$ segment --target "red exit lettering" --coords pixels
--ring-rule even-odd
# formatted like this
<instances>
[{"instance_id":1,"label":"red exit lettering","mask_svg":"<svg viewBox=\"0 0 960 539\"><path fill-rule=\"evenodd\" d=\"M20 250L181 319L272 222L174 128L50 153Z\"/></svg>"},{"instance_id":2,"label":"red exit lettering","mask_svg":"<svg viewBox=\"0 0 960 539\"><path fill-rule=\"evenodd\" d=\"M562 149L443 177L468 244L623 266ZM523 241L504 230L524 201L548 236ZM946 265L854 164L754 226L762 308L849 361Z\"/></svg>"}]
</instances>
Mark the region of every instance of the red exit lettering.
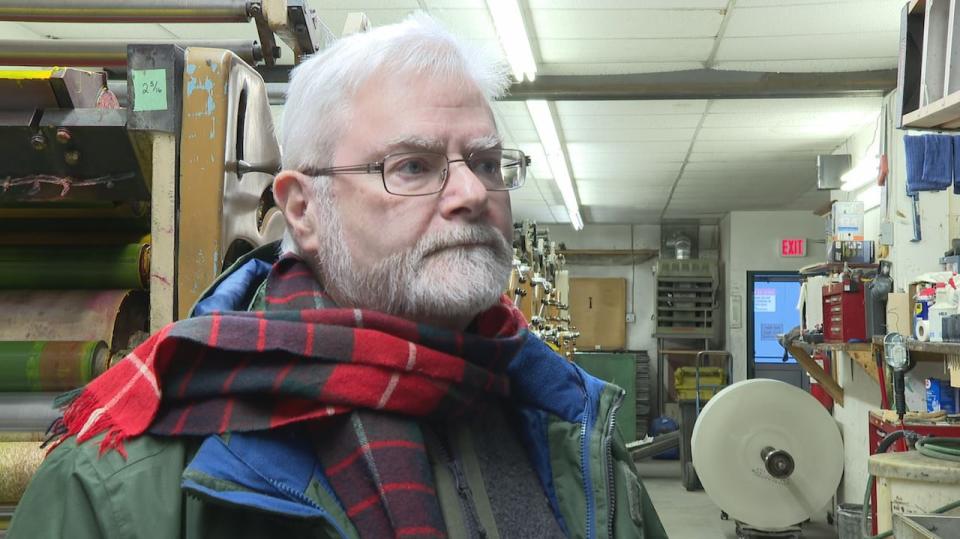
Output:
<instances>
[{"instance_id":1,"label":"red exit lettering","mask_svg":"<svg viewBox=\"0 0 960 539\"><path fill-rule=\"evenodd\" d=\"M803 238L788 238L781 241L780 253L782 257L804 257L806 254L806 240Z\"/></svg>"}]
</instances>

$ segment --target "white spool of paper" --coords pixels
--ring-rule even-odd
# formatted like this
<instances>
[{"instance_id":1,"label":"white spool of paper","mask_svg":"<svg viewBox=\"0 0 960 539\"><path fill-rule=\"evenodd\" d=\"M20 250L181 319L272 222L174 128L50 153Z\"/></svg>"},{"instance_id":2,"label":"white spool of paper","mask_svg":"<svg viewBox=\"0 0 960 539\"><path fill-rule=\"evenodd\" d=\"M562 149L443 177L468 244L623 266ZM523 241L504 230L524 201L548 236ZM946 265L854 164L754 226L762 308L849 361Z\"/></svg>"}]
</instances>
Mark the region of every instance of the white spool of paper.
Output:
<instances>
[{"instance_id":1,"label":"white spool of paper","mask_svg":"<svg viewBox=\"0 0 960 539\"><path fill-rule=\"evenodd\" d=\"M739 382L718 393L701 411L692 435L692 455L695 469L708 496L731 517L756 528L775 530L795 525L826 508L837 488L843 471L843 449L841 437L835 421L822 405L808 393L794 386L773 379L753 379ZM762 455L767 447L790 454L795 468L785 477L776 477L769 472Z\"/></svg>"},{"instance_id":2,"label":"white spool of paper","mask_svg":"<svg viewBox=\"0 0 960 539\"><path fill-rule=\"evenodd\" d=\"M930 324L929 320L917 319L915 325L915 334L918 341L927 342L930 338Z\"/></svg>"}]
</instances>

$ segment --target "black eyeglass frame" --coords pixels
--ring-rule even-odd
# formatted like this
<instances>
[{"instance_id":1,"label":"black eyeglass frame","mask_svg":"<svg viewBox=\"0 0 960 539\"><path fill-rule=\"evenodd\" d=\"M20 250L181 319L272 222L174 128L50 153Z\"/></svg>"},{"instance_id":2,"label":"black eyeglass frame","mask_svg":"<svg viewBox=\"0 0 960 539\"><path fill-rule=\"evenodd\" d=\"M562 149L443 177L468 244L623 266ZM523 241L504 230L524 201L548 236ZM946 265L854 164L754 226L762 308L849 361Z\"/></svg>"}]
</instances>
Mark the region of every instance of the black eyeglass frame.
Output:
<instances>
[{"instance_id":1,"label":"black eyeglass frame","mask_svg":"<svg viewBox=\"0 0 960 539\"><path fill-rule=\"evenodd\" d=\"M521 150L509 148L490 148L483 150L472 152L464 158L451 160L446 154L427 151L401 152L385 155L381 161L363 164L339 166L316 169L301 169L301 173L311 176L327 176L337 174L379 174L385 191L393 195L411 197L432 195L442 192L445 187L448 178L450 165L457 162L462 162L466 164L477 154L494 150L516 152L521 156L518 162L521 168L521 179L517 185L500 189L487 187L487 191L509 191L517 189L524 185L526 178L526 168L531 164L531 158ZM435 191L411 194L393 192L387 186L385 175L385 163L388 159L405 155L422 155L425 154L435 155L444 157L448 163L442 172L440 185Z\"/></svg>"}]
</instances>

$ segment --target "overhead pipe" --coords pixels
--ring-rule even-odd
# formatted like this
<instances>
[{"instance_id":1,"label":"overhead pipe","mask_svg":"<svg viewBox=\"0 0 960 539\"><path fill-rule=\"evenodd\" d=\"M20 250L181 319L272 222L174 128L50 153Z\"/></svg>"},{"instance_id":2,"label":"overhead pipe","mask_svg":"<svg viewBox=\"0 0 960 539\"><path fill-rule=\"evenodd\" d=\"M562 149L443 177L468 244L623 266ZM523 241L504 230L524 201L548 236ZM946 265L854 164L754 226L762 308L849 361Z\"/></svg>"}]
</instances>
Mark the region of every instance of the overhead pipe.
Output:
<instances>
[{"instance_id":1,"label":"overhead pipe","mask_svg":"<svg viewBox=\"0 0 960 539\"><path fill-rule=\"evenodd\" d=\"M260 6L261 2L251 2L247 0L46 0L8 0L0 4L0 21L33 22L64 22L159 23L174 22L197 23L230 22L245 22L251 18L250 5Z\"/></svg>"},{"instance_id":2,"label":"overhead pipe","mask_svg":"<svg viewBox=\"0 0 960 539\"><path fill-rule=\"evenodd\" d=\"M246 62L252 65L263 60L263 54L260 45L253 40L112 40L4 40L0 41L0 65L48 66L122 67L127 65L127 44L174 44L185 47L210 47L230 50Z\"/></svg>"}]
</instances>

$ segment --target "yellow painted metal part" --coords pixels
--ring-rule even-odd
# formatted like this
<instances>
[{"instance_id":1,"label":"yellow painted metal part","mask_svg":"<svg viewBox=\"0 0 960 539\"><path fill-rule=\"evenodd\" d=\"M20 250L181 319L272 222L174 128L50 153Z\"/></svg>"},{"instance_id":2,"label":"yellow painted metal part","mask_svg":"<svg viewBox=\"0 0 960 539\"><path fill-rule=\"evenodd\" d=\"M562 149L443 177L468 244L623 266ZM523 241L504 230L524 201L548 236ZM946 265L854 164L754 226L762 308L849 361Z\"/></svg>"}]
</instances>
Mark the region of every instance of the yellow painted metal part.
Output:
<instances>
[{"instance_id":1,"label":"yellow painted metal part","mask_svg":"<svg viewBox=\"0 0 960 539\"><path fill-rule=\"evenodd\" d=\"M181 137L177 275L179 280L176 311L178 319L186 317L190 308L200 295L214 280L219 272L224 250L219 233L223 225L222 205L225 168L225 144L228 108L227 103L227 87L231 64L240 61L233 53L218 49L190 48L186 50L183 92L183 111Z\"/></svg>"},{"instance_id":2,"label":"yellow painted metal part","mask_svg":"<svg viewBox=\"0 0 960 539\"><path fill-rule=\"evenodd\" d=\"M265 172L239 172L237 160L258 164L269 170L279 166L280 150L275 136L266 89L259 74L231 52L217 49L187 48L185 57L177 235L177 303L175 311L178 318L185 317L202 292L211 284L226 265L246 250L280 238L283 228L283 216L270 204L273 175Z\"/></svg>"},{"instance_id":3,"label":"yellow painted metal part","mask_svg":"<svg viewBox=\"0 0 960 539\"><path fill-rule=\"evenodd\" d=\"M51 69L35 69L13 70L0 70L0 79L27 80L43 80L50 79L60 68L55 67Z\"/></svg>"}]
</instances>

